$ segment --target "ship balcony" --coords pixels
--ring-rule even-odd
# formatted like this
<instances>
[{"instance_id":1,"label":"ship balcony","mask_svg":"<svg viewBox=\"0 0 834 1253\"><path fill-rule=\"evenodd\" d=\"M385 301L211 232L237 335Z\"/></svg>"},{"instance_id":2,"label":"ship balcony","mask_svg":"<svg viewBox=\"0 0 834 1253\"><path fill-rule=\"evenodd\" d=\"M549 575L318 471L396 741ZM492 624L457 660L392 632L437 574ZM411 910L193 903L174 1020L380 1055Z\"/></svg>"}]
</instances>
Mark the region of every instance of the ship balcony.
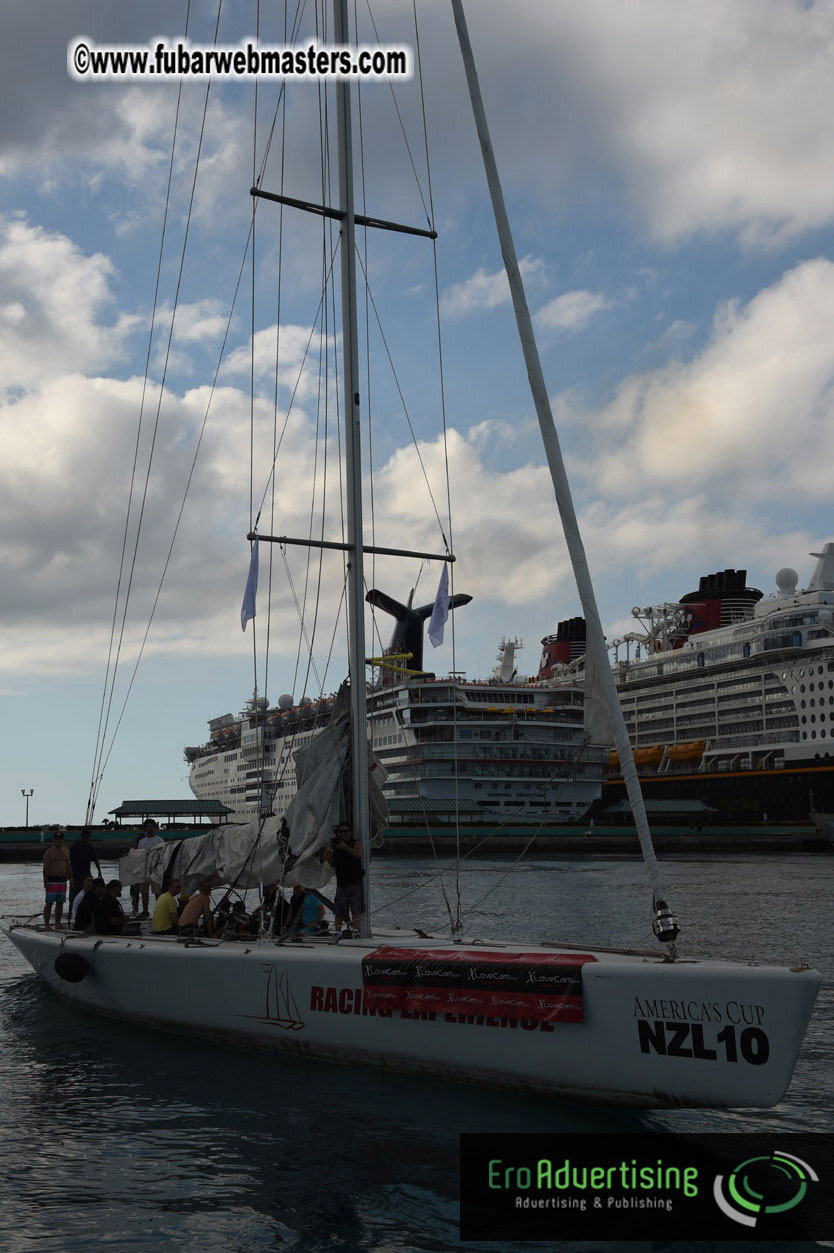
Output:
<instances>
[{"instance_id":1,"label":"ship balcony","mask_svg":"<svg viewBox=\"0 0 834 1253\"><path fill-rule=\"evenodd\" d=\"M483 762L448 760L444 762L423 763L419 773L419 780L446 778L469 778L505 782L524 779L545 781L556 778L601 778L602 760L577 762L567 759L563 761L551 761L537 764L517 763L503 761ZM392 768L388 774L389 782L415 781L415 771L406 768Z\"/></svg>"},{"instance_id":2,"label":"ship balcony","mask_svg":"<svg viewBox=\"0 0 834 1253\"><path fill-rule=\"evenodd\" d=\"M752 734L728 736L721 735L715 736L715 742L713 753L721 752L735 748L756 748L760 750L769 746L777 747L782 744L787 743L799 742L800 735L798 730L780 730L776 740L763 731Z\"/></svg>"}]
</instances>

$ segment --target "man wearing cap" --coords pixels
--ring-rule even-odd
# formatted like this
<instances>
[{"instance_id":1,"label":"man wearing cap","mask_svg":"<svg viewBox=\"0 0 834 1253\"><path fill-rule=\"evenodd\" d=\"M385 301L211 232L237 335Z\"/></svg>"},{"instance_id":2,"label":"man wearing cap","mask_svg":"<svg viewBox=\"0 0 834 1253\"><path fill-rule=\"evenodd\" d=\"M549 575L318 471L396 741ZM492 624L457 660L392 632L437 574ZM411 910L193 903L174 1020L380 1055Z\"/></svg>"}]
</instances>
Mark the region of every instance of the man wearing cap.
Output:
<instances>
[{"instance_id":1,"label":"man wearing cap","mask_svg":"<svg viewBox=\"0 0 834 1253\"><path fill-rule=\"evenodd\" d=\"M324 858L335 868L337 887L334 900L335 924L337 932L341 930L343 922L354 927L359 927L364 909L362 850L360 842L354 837L351 825L341 821L334 829L334 837L325 851Z\"/></svg>"},{"instance_id":2,"label":"man wearing cap","mask_svg":"<svg viewBox=\"0 0 834 1253\"><path fill-rule=\"evenodd\" d=\"M67 892L67 885L71 872L71 865L69 852L65 845L63 832L56 826L53 836L53 843L46 851L43 858L43 876L45 895L45 905L43 913L44 926L46 930L53 930L50 920L53 903L55 907L55 929L63 929L61 919Z\"/></svg>"},{"instance_id":3,"label":"man wearing cap","mask_svg":"<svg viewBox=\"0 0 834 1253\"><path fill-rule=\"evenodd\" d=\"M125 919L119 899L123 887L119 880L111 880L106 886L106 891L97 902L94 908L93 914L95 933L99 935L121 935Z\"/></svg>"}]
</instances>

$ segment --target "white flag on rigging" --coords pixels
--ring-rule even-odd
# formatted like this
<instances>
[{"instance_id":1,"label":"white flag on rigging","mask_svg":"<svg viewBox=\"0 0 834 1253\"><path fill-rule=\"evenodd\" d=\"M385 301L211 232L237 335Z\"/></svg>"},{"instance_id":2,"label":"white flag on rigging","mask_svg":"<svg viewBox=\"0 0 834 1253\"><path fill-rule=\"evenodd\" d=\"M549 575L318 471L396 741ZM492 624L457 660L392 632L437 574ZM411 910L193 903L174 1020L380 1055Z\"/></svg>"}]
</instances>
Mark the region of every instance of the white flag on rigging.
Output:
<instances>
[{"instance_id":1,"label":"white flag on rigging","mask_svg":"<svg viewBox=\"0 0 834 1253\"><path fill-rule=\"evenodd\" d=\"M249 571L241 609L241 628L245 632L248 621L256 616L256 600L258 581L259 558L258 547L259 542L256 536L252 546Z\"/></svg>"},{"instance_id":2,"label":"white flag on rigging","mask_svg":"<svg viewBox=\"0 0 834 1253\"><path fill-rule=\"evenodd\" d=\"M448 565L444 562L428 630L428 637L434 647L438 646L443 642L445 624L449 616Z\"/></svg>"}]
</instances>

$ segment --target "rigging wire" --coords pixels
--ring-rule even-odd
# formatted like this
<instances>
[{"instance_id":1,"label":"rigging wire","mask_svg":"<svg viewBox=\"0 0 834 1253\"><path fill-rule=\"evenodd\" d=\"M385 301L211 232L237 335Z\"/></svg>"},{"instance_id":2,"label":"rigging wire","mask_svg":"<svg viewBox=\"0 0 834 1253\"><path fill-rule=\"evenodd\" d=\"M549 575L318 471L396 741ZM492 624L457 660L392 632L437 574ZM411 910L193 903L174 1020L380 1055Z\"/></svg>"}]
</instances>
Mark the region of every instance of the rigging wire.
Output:
<instances>
[{"instance_id":1,"label":"rigging wire","mask_svg":"<svg viewBox=\"0 0 834 1253\"><path fill-rule=\"evenodd\" d=\"M255 408L255 324L256 268L256 198L252 196L251 205L251 289L250 312L250 438L249 509L249 532L253 530L254 450ZM257 715L258 689L258 651L257 647L258 627L257 618L254 614L252 618L253 710ZM253 104L253 128L252 175L253 185L257 174L258 81L257 74L254 81ZM257 45L259 41L260 23L260 0L256 0L256 25L255 40ZM254 546L255 541L250 541L250 553Z\"/></svg>"},{"instance_id":2,"label":"rigging wire","mask_svg":"<svg viewBox=\"0 0 834 1253\"><path fill-rule=\"evenodd\" d=\"M370 350L370 313L367 282L364 289L365 355L365 378L368 443L369 491L371 536L371 545L376 547L376 530L374 476L373 417ZM360 78L357 82L357 94L362 214L367 217L367 187L365 157L364 119L362 104L362 84ZM362 244L364 256L363 272L369 273L368 244L369 232L366 224L362 229ZM356 43L359 44L358 0L354 0L354 26ZM371 586L376 587L376 552L371 556ZM376 606L371 606L372 632L377 632Z\"/></svg>"},{"instance_id":3,"label":"rigging wire","mask_svg":"<svg viewBox=\"0 0 834 1253\"><path fill-rule=\"evenodd\" d=\"M287 559L285 545L279 545L283 560L289 588L299 618L300 628L310 656L310 661L316 681L320 684L318 673L312 653L312 646L307 631L302 604L297 594L290 566Z\"/></svg>"},{"instance_id":4,"label":"rigging wire","mask_svg":"<svg viewBox=\"0 0 834 1253\"><path fill-rule=\"evenodd\" d=\"M433 215L430 215L423 192L413 155L393 84L393 80L389 78L388 83L398 120L416 184L427 222L430 226L430 229L434 229L433 220ZM366 0L369 16L377 41L378 46L383 47L370 5L370 0Z\"/></svg>"},{"instance_id":5,"label":"rigging wire","mask_svg":"<svg viewBox=\"0 0 834 1253\"><path fill-rule=\"evenodd\" d=\"M451 491L448 445L448 431L440 302L437 244L427 120L421 49L416 0L412 0L418 78L431 228L434 234L432 245L436 331L446 495L446 507L448 522L449 548L454 551ZM462 924L461 883L460 871L461 859L461 840L459 806L459 793L457 703L455 699L452 708L455 779L456 901L456 929L460 931ZM455 591L455 564L450 562L450 611L452 646L452 675L456 674L456 617L453 606Z\"/></svg>"},{"instance_id":6,"label":"rigging wire","mask_svg":"<svg viewBox=\"0 0 834 1253\"><path fill-rule=\"evenodd\" d=\"M294 402L301 382L308 354L326 295L329 276L333 269L340 244L337 240L333 254L331 255L329 268L306 344L293 389L276 451L271 464L264 489L258 506L253 529L257 529L275 471L278 457Z\"/></svg>"},{"instance_id":7,"label":"rigging wire","mask_svg":"<svg viewBox=\"0 0 834 1253\"><path fill-rule=\"evenodd\" d=\"M276 455L280 372L280 365L283 261L284 205L279 203L277 242L276 313L275 360L273 398L272 457ZM274 557L273 546L269 544L267 594L267 615L264 650L264 690L268 695L271 651L271 612L274 569ZM280 194L284 194L286 157L286 91L281 91L279 101L281 112L281 153L279 183ZM270 533L274 534L275 527L276 483L273 477L270 501ZM283 38L286 46L288 17L288 0L284 0L283 13ZM250 498L253 485L250 479Z\"/></svg>"},{"instance_id":8,"label":"rigging wire","mask_svg":"<svg viewBox=\"0 0 834 1253\"><path fill-rule=\"evenodd\" d=\"M322 305L322 330L319 341L319 370L317 391L316 422L308 531L308 539L312 540L315 522L320 446L324 463L321 512L321 537L323 541L326 516L326 450L329 391L326 367L327 361L327 300ZM321 203L329 203L330 163L327 83L319 82L317 95L319 124ZM318 619L324 559L324 550L319 548L317 564L316 595L314 599L313 623L308 642L306 666L302 690L306 696L313 656ZM329 219L321 218L321 257L322 277L326 275L328 253L332 248L332 223ZM313 548L307 548L305 565L302 624L306 621L313 556ZM295 690L300 662L302 638L300 634L293 683ZM322 12L321 41L327 43L325 17ZM318 10L316 16L316 33L319 38ZM325 364L323 390L322 385L322 360ZM322 417L324 424L324 437L322 441Z\"/></svg>"},{"instance_id":9,"label":"rigging wire","mask_svg":"<svg viewBox=\"0 0 834 1253\"><path fill-rule=\"evenodd\" d=\"M89 818L92 819L98 789L96 785L103 770L100 763L110 718L115 691L115 681L123 642L147 500L150 480L159 428L175 323L178 308L202 149L212 80L208 79L206 89L197 148L174 299L169 329L164 363L152 433L127 586L125 594L116 655L99 751L99 762L94 768L93 800L89 810ZM213 43L217 43L223 0L218 0Z\"/></svg>"},{"instance_id":10,"label":"rigging wire","mask_svg":"<svg viewBox=\"0 0 834 1253\"><path fill-rule=\"evenodd\" d=\"M119 731L153 621L164 581L171 558L175 542L194 472L225 352L248 253L251 236L251 223L250 231L244 244L240 267L233 295L198 441L187 479L171 542L148 621L115 728L106 752L103 747L115 690L116 671L118 667L118 654L111 677L110 696L105 731L98 734L90 793L87 809L87 823L91 822L102 780ZM267 164L277 120L282 102L285 98L285 83L282 82L263 156L257 182L261 182ZM125 528L125 534L114 611L114 624L118 613L118 598L122 580L130 512L136 469L135 457ZM294 20L292 39L296 36L306 5L306 0L299 0ZM112 627L107 669L110 670L114 627ZM170 194L170 175L169 171L169 189L166 198L165 222L167 222L168 206ZM120 638L120 647L124 631L127 606L125 605ZM155 293L151 333L151 341L153 337L153 322L158 301ZM144 408L145 386L143 386L142 406L140 412L140 426ZM105 680L105 693L101 704L107 695L107 674ZM148 363L150 358L151 344L149 340ZM149 367L146 363L146 383ZM137 448L140 435L137 431ZM174 144L176 141L176 128L175 124ZM179 94L177 120L179 115ZM157 279L158 292L159 269Z\"/></svg>"},{"instance_id":11,"label":"rigging wire","mask_svg":"<svg viewBox=\"0 0 834 1253\"><path fill-rule=\"evenodd\" d=\"M357 256L367 288L370 301L386 354L389 363L418 460L437 521L441 536L447 553L452 552L431 486L400 382L368 278L362 262L361 254L357 251Z\"/></svg>"},{"instance_id":12,"label":"rigging wire","mask_svg":"<svg viewBox=\"0 0 834 1253\"><path fill-rule=\"evenodd\" d=\"M235 289L225 327L224 334L206 406L169 546L139 650L107 752L102 765L99 780L104 773L115 743L155 616L164 583L170 563L192 483L216 389L217 381L224 357L232 324L237 298L242 283L248 251L248 239L238 272Z\"/></svg>"},{"instance_id":13,"label":"rigging wire","mask_svg":"<svg viewBox=\"0 0 834 1253\"><path fill-rule=\"evenodd\" d=\"M461 863L475 855L496 836L510 824L511 815L500 822L492 826L474 845L460 856ZM382 903L374 908L373 913L380 912L393 906L432 885L439 876L434 876L422 883L416 885L400 895ZM534 831L518 856L501 878L501 882L516 869L517 865L535 840L539 838L543 829L549 821L546 815L541 815ZM587 735L575 748L572 757L575 766L578 762L582 752L588 743ZM478 908L483 901L494 889L490 888L486 895L462 911L465 915ZM561 782L560 792L572 781L573 775L569 773ZM557 781L557 776L553 775L550 780L543 780L545 788L550 781ZM423 814L428 829L429 823L428 814L424 807ZM450 871L442 870L438 874L444 878Z\"/></svg>"},{"instance_id":14,"label":"rigging wire","mask_svg":"<svg viewBox=\"0 0 834 1253\"><path fill-rule=\"evenodd\" d=\"M174 163L178 136L183 80L182 75L179 81L167 181L165 204L155 279L152 310L130 481L116 590L96 737L85 821L88 825L93 820L95 786L100 767L102 741L106 734L103 727L117 619L127 546L132 505L138 465L138 460L153 341L154 337L163 259L171 194ZM185 26L183 38L187 40L190 20L191 0L187 0ZM115 683L115 670L112 678Z\"/></svg>"}]
</instances>

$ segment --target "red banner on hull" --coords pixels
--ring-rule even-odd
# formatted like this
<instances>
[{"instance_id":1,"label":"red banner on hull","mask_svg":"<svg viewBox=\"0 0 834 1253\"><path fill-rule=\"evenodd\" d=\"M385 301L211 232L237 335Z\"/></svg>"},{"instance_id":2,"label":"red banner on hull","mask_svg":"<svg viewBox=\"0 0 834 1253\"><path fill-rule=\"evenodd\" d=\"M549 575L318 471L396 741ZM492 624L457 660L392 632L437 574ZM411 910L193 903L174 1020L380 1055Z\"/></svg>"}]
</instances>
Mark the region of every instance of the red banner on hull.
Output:
<instances>
[{"instance_id":1,"label":"red banner on hull","mask_svg":"<svg viewBox=\"0 0 834 1253\"><path fill-rule=\"evenodd\" d=\"M553 1022L584 1022L581 970L584 964L597 960L590 954L554 954L445 950L425 950L385 947L362 959L365 1004L370 1008L487 1015L492 1017Z\"/></svg>"}]
</instances>

